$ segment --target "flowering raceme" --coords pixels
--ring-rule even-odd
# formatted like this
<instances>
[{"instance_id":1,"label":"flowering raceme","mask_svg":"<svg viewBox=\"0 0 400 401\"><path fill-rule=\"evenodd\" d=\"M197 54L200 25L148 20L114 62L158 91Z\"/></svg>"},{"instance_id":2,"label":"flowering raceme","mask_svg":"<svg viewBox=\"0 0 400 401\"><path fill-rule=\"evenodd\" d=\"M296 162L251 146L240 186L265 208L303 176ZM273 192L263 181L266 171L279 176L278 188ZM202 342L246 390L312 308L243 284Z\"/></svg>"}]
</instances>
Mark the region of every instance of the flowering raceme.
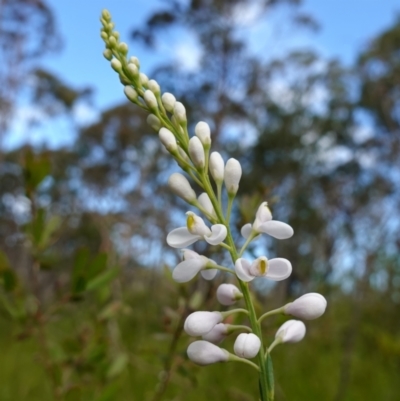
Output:
<instances>
[{"instance_id":1,"label":"flowering raceme","mask_svg":"<svg viewBox=\"0 0 400 401\"><path fill-rule=\"evenodd\" d=\"M196 311L187 316L184 326L185 332L190 336L203 338L191 343L187 350L188 359L201 366L220 362L236 361L244 363L256 369L259 375L260 401L272 401L274 397L272 378L271 352L277 344L298 342L305 336L306 328L302 320L289 320L278 329L274 340L269 347L265 347L262 321L270 315L278 314L289 315L299 319L310 320L320 317L325 311L327 303L322 295L315 293L306 294L281 307L256 316L249 285L256 279L267 279L278 282L289 277L292 271L292 266L289 260L280 257L271 259L264 255L248 261L246 250L250 243L262 234L267 234L279 240L289 239L294 233L291 226L273 218L267 202L261 203L256 212L253 222L244 225L240 231L245 240L239 249L235 243L230 222L232 208L242 177L242 167L238 160L231 158L225 162L221 154L211 150L212 138L210 126L204 121L197 122L194 129L194 135L190 135L185 106L170 93L163 93L159 84L141 72L139 60L135 57L127 58L128 46L120 41L108 11L103 11L101 18L102 26L101 36L105 43L104 57L109 60L124 86L124 92L128 100L150 113L146 121L158 134L160 141L184 173L172 173L168 181L169 188L192 208L196 208L210 224L192 210L186 211L186 225L174 229L167 235L166 242L173 248L182 249L182 260L173 268L172 277L178 283L188 282L198 275L211 281L219 270L231 276L236 285L230 282L221 284L216 291L216 296L221 305L228 307L236 303L242 303L243 308L220 311ZM202 240L214 247L221 247L229 253L232 266L222 266L215 261L186 247ZM215 344L221 344L226 337L238 331L244 331L236 337L233 354ZM226 317L242 313L249 323L244 325L232 325L224 322ZM192 188L191 181L201 190L199 194ZM256 358L254 363L248 359Z\"/></svg>"}]
</instances>

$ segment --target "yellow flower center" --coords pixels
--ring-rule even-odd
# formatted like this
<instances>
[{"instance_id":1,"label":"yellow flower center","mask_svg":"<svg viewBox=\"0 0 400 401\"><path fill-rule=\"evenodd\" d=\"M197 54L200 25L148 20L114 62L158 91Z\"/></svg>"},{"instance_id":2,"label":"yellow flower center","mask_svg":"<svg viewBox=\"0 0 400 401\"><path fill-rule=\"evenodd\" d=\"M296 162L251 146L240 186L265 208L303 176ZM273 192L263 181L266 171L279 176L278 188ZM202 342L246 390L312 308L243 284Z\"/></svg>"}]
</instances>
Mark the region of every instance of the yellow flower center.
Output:
<instances>
[{"instance_id":1,"label":"yellow flower center","mask_svg":"<svg viewBox=\"0 0 400 401\"><path fill-rule=\"evenodd\" d=\"M195 220L193 216L193 215L189 214L191 215L188 215L187 220L187 227L189 231L193 230L193 229L195 225Z\"/></svg>"},{"instance_id":2,"label":"yellow flower center","mask_svg":"<svg viewBox=\"0 0 400 401\"><path fill-rule=\"evenodd\" d=\"M264 275L265 275L268 269L268 261L264 259L262 259L261 261L260 259L259 269L261 274Z\"/></svg>"}]
</instances>

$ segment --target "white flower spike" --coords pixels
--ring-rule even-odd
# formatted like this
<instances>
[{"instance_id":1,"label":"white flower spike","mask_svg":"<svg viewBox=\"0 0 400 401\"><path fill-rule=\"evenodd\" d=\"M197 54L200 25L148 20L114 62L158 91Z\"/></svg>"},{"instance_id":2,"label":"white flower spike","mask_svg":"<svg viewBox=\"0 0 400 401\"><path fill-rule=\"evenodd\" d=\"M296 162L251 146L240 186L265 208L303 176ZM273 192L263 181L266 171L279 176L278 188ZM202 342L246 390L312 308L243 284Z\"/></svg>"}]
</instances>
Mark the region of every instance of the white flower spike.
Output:
<instances>
[{"instance_id":1,"label":"white flower spike","mask_svg":"<svg viewBox=\"0 0 400 401\"><path fill-rule=\"evenodd\" d=\"M187 226L178 228L173 230L168 234L167 239L168 245L174 248L183 248L192 244L199 240L203 239L212 245L220 245L225 239L227 234L227 230L225 226L221 224L216 224L208 228L201 217L192 212L187 212Z\"/></svg>"},{"instance_id":2,"label":"white flower spike","mask_svg":"<svg viewBox=\"0 0 400 401\"><path fill-rule=\"evenodd\" d=\"M187 353L189 359L199 365L207 365L219 362L225 362L229 360L229 355L228 351L224 350L213 344L207 341L195 341L188 346Z\"/></svg>"},{"instance_id":3,"label":"white flower spike","mask_svg":"<svg viewBox=\"0 0 400 401\"><path fill-rule=\"evenodd\" d=\"M267 203L268 202L263 202L259 207L256 216L255 220L253 224L247 224L242 227L241 232L242 236L247 239L253 232L256 236L261 233L265 233L270 235L275 238L280 239L286 239L292 237L294 232L291 226L285 223L278 221L272 219L272 215Z\"/></svg>"},{"instance_id":4,"label":"white flower spike","mask_svg":"<svg viewBox=\"0 0 400 401\"><path fill-rule=\"evenodd\" d=\"M282 325L278 330L275 337L277 339L279 338L281 343L295 343L301 341L304 337L306 332L306 328L303 322L298 320L289 320Z\"/></svg>"},{"instance_id":5,"label":"white flower spike","mask_svg":"<svg viewBox=\"0 0 400 401\"><path fill-rule=\"evenodd\" d=\"M292 269L291 263L286 259L280 258L276 258L268 260L265 256L262 256L253 261L252 263L243 258L236 259L235 268L235 272L239 279L246 282L250 282L257 277L264 277L274 281L280 281L285 279L290 276Z\"/></svg>"},{"instance_id":6,"label":"white flower spike","mask_svg":"<svg viewBox=\"0 0 400 401\"><path fill-rule=\"evenodd\" d=\"M231 284L221 284L218 288L216 294L218 300L222 305L229 306L235 304L239 299L243 298L243 294L240 291L235 285Z\"/></svg>"},{"instance_id":7,"label":"white flower spike","mask_svg":"<svg viewBox=\"0 0 400 401\"><path fill-rule=\"evenodd\" d=\"M186 319L184 325L184 329L187 334L191 336L201 336L206 334L210 332L217 324L222 322L224 316L219 312L198 311L189 315Z\"/></svg>"},{"instance_id":8,"label":"white flower spike","mask_svg":"<svg viewBox=\"0 0 400 401\"><path fill-rule=\"evenodd\" d=\"M182 283L190 281L192 279L200 272L205 280L210 280L214 278L219 271L216 269L206 269L208 265L216 263L208 258L193 251L188 249L183 249L183 261L178 264L173 271L172 278L177 282Z\"/></svg>"},{"instance_id":9,"label":"white flower spike","mask_svg":"<svg viewBox=\"0 0 400 401\"><path fill-rule=\"evenodd\" d=\"M241 333L237 338L234 345L234 351L237 356L248 359L253 358L257 355L260 349L261 343L260 339L255 334L251 333Z\"/></svg>"},{"instance_id":10,"label":"white flower spike","mask_svg":"<svg viewBox=\"0 0 400 401\"><path fill-rule=\"evenodd\" d=\"M284 308L284 314L291 315L297 318L308 320L312 320L322 316L325 311L327 305L327 301L321 294L315 293L309 293L300 297L291 303L287 304Z\"/></svg>"}]
</instances>

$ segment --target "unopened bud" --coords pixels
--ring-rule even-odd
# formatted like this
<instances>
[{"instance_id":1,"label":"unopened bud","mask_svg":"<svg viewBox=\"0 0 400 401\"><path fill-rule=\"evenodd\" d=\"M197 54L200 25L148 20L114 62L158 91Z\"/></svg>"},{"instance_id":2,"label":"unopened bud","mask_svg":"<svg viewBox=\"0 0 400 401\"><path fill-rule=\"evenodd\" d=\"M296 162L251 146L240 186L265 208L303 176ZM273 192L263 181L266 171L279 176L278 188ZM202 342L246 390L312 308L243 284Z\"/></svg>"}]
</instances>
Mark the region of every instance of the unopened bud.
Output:
<instances>
[{"instance_id":1,"label":"unopened bud","mask_svg":"<svg viewBox=\"0 0 400 401\"><path fill-rule=\"evenodd\" d=\"M148 84L148 89L152 91L155 94L159 94L160 92L160 87L156 80L151 79L153 80L149 80L147 86Z\"/></svg>"},{"instance_id":2,"label":"unopened bud","mask_svg":"<svg viewBox=\"0 0 400 401\"><path fill-rule=\"evenodd\" d=\"M177 149L178 148L177 143L175 137L171 131L164 127L159 130L159 137L161 142L169 152L174 153Z\"/></svg>"},{"instance_id":3,"label":"unopened bud","mask_svg":"<svg viewBox=\"0 0 400 401\"><path fill-rule=\"evenodd\" d=\"M298 320L289 320L282 325L278 330L275 337L277 339L279 338L282 343L295 343L301 341L304 337L306 332L306 328L303 322Z\"/></svg>"},{"instance_id":4,"label":"unopened bud","mask_svg":"<svg viewBox=\"0 0 400 401\"><path fill-rule=\"evenodd\" d=\"M187 317L185 322L184 327L185 332L191 336L201 336L206 334L212 330L216 324L220 323L223 319L223 315L219 312L213 312L199 311L191 314Z\"/></svg>"},{"instance_id":5,"label":"unopened bud","mask_svg":"<svg viewBox=\"0 0 400 401\"><path fill-rule=\"evenodd\" d=\"M223 305L229 306L235 304L239 299L243 298L243 294L240 291L235 285L231 284L222 284L218 287L216 295L219 302Z\"/></svg>"},{"instance_id":6,"label":"unopened bud","mask_svg":"<svg viewBox=\"0 0 400 401\"><path fill-rule=\"evenodd\" d=\"M131 63L128 63L127 68L131 74L132 76L136 78L139 74L139 72L138 68L135 64Z\"/></svg>"},{"instance_id":7,"label":"unopened bud","mask_svg":"<svg viewBox=\"0 0 400 401\"><path fill-rule=\"evenodd\" d=\"M104 31L102 29L101 33L101 37L103 40L107 40L108 38L108 34Z\"/></svg>"},{"instance_id":8,"label":"unopened bud","mask_svg":"<svg viewBox=\"0 0 400 401\"><path fill-rule=\"evenodd\" d=\"M158 132L159 131L161 127L161 123L158 117L153 114L149 114L148 118L147 116L147 121L148 125L156 131Z\"/></svg>"},{"instance_id":9,"label":"unopened bud","mask_svg":"<svg viewBox=\"0 0 400 401\"><path fill-rule=\"evenodd\" d=\"M120 42L118 46L118 50L125 55L128 53L129 49L128 45L124 42Z\"/></svg>"},{"instance_id":10,"label":"unopened bud","mask_svg":"<svg viewBox=\"0 0 400 401\"><path fill-rule=\"evenodd\" d=\"M134 56L132 56L131 58L130 56L129 63L134 64L138 67L136 68L140 68L140 62L138 58Z\"/></svg>"},{"instance_id":11,"label":"unopened bud","mask_svg":"<svg viewBox=\"0 0 400 401\"><path fill-rule=\"evenodd\" d=\"M165 109L169 112L173 112L176 101L176 100L175 96L170 93L167 92L163 94L161 99Z\"/></svg>"},{"instance_id":12,"label":"unopened bud","mask_svg":"<svg viewBox=\"0 0 400 401\"><path fill-rule=\"evenodd\" d=\"M240 163L236 159L232 158L227 161L225 168L224 175L225 186L229 195L234 195L237 193L242 173L242 169Z\"/></svg>"},{"instance_id":13,"label":"unopened bud","mask_svg":"<svg viewBox=\"0 0 400 401\"><path fill-rule=\"evenodd\" d=\"M205 164L205 158L204 149L202 144L200 140L197 136L195 136L190 139L188 148L189 154L194 165L198 168L204 168Z\"/></svg>"},{"instance_id":14,"label":"unopened bud","mask_svg":"<svg viewBox=\"0 0 400 401\"><path fill-rule=\"evenodd\" d=\"M146 86L149 80L148 79L147 75L143 74L145 73L140 73L139 77L140 83L144 86Z\"/></svg>"},{"instance_id":15,"label":"unopened bud","mask_svg":"<svg viewBox=\"0 0 400 401\"><path fill-rule=\"evenodd\" d=\"M284 314L291 315L297 318L308 320L312 320L317 318L321 316L325 311L327 305L327 301L321 294L315 293L309 293L300 297L291 303L290 303L284 307Z\"/></svg>"},{"instance_id":16,"label":"unopened bud","mask_svg":"<svg viewBox=\"0 0 400 401\"><path fill-rule=\"evenodd\" d=\"M103 51L103 55L107 60L111 61L112 57L112 51L110 49L106 49Z\"/></svg>"},{"instance_id":17,"label":"unopened bud","mask_svg":"<svg viewBox=\"0 0 400 401\"><path fill-rule=\"evenodd\" d=\"M187 353L189 359L199 365L207 365L220 362L225 362L229 360L229 355L228 351L224 350L213 344L207 341L195 341L188 346Z\"/></svg>"},{"instance_id":18,"label":"unopened bud","mask_svg":"<svg viewBox=\"0 0 400 401\"><path fill-rule=\"evenodd\" d=\"M182 174L178 173L174 173L169 177L168 184L171 189L175 194L183 199L189 203L193 203L196 199L196 195L194 191L191 187L189 182Z\"/></svg>"},{"instance_id":19,"label":"unopened bud","mask_svg":"<svg viewBox=\"0 0 400 401\"><path fill-rule=\"evenodd\" d=\"M124 92L126 96L130 101L135 102L137 101L138 97L138 95L135 89L131 86L128 85L124 87Z\"/></svg>"},{"instance_id":20,"label":"unopened bud","mask_svg":"<svg viewBox=\"0 0 400 401\"><path fill-rule=\"evenodd\" d=\"M234 351L237 356L244 358L252 358L256 356L260 350L261 344L259 337L252 333L241 333L237 338L234 344Z\"/></svg>"},{"instance_id":21,"label":"unopened bud","mask_svg":"<svg viewBox=\"0 0 400 401\"><path fill-rule=\"evenodd\" d=\"M203 340L209 341L210 342L214 344L218 344L222 342L227 336L228 334L228 330L226 325L222 323L218 323L220 324L215 325L213 329L209 332L206 334L202 336Z\"/></svg>"},{"instance_id":22,"label":"unopened bud","mask_svg":"<svg viewBox=\"0 0 400 401\"><path fill-rule=\"evenodd\" d=\"M111 20L111 16L110 12L106 9L103 9L102 12L102 19L103 17L106 21L110 21Z\"/></svg>"},{"instance_id":23,"label":"unopened bud","mask_svg":"<svg viewBox=\"0 0 400 401\"><path fill-rule=\"evenodd\" d=\"M202 122L197 123L196 127L195 128L195 133L196 135L200 140L203 145L203 146L208 147L211 145L211 138L210 129L209 125L205 122L200 121Z\"/></svg>"},{"instance_id":24,"label":"unopened bud","mask_svg":"<svg viewBox=\"0 0 400 401\"><path fill-rule=\"evenodd\" d=\"M221 184L224 178L224 171L225 165L222 156L217 152L212 152L210 156L209 165L209 170L215 182Z\"/></svg>"},{"instance_id":25,"label":"unopened bud","mask_svg":"<svg viewBox=\"0 0 400 401\"><path fill-rule=\"evenodd\" d=\"M114 58L111 61L111 65L113 69L117 72L121 72L122 68L122 64L121 63L118 59Z\"/></svg>"},{"instance_id":26,"label":"unopened bud","mask_svg":"<svg viewBox=\"0 0 400 401\"><path fill-rule=\"evenodd\" d=\"M117 44L117 40L114 36L110 36L108 39L108 43L110 47L115 47Z\"/></svg>"},{"instance_id":27,"label":"unopened bud","mask_svg":"<svg viewBox=\"0 0 400 401\"><path fill-rule=\"evenodd\" d=\"M157 99L156 98L154 94L151 90L146 90L143 97L145 102L150 109L152 110L156 110L158 107Z\"/></svg>"},{"instance_id":28,"label":"unopened bud","mask_svg":"<svg viewBox=\"0 0 400 401\"><path fill-rule=\"evenodd\" d=\"M216 218L216 214L214 208L210 199L207 193L203 192L200 196L199 194L198 201L199 203L208 214L213 217Z\"/></svg>"},{"instance_id":29,"label":"unopened bud","mask_svg":"<svg viewBox=\"0 0 400 401\"><path fill-rule=\"evenodd\" d=\"M176 102L174 106L174 110L173 112L177 122L180 124L186 123L187 121L186 114L186 110L184 106L181 102Z\"/></svg>"}]
</instances>

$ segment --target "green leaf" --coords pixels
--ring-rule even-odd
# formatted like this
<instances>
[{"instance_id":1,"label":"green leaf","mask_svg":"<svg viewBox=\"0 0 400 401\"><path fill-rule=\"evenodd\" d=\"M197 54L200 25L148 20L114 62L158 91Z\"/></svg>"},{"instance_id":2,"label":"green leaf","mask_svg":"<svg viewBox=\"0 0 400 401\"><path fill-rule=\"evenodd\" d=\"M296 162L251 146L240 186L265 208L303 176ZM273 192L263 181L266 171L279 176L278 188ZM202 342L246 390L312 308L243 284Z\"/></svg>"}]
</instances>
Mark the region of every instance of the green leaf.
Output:
<instances>
[{"instance_id":1,"label":"green leaf","mask_svg":"<svg viewBox=\"0 0 400 401\"><path fill-rule=\"evenodd\" d=\"M88 291L92 291L97 289L108 284L116 278L119 274L119 268L113 268L108 270L107 270L102 273L98 275L87 283L86 290Z\"/></svg>"},{"instance_id":2,"label":"green leaf","mask_svg":"<svg viewBox=\"0 0 400 401\"><path fill-rule=\"evenodd\" d=\"M93 278L106 269L107 261L107 257L108 257L107 253L99 253L89 265L87 268L87 277L89 278Z\"/></svg>"},{"instance_id":3,"label":"green leaf","mask_svg":"<svg viewBox=\"0 0 400 401\"><path fill-rule=\"evenodd\" d=\"M13 270L9 269L6 270L2 272L3 282L4 289L8 292L10 292L14 290L17 286L18 282L17 276Z\"/></svg>"},{"instance_id":4,"label":"green leaf","mask_svg":"<svg viewBox=\"0 0 400 401\"><path fill-rule=\"evenodd\" d=\"M122 373L126 367L128 362L128 357L125 353L121 353L114 359L107 373L108 380L114 378Z\"/></svg>"},{"instance_id":5,"label":"green leaf","mask_svg":"<svg viewBox=\"0 0 400 401\"><path fill-rule=\"evenodd\" d=\"M6 270L10 269L10 264L7 256L4 252L0 251L0 272L2 272Z\"/></svg>"},{"instance_id":6,"label":"green leaf","mask_svg":"<svg viewBox=\"0 0 400 401\"><path fill-rule=\"evenodd\" d=\"M45 248L48 246L51 239L54 233L60 228L62 221L61 217L54 215L55 216L51 216L47 222L45 222L44 227L41 233L39 244L38 244L40 248Z\"/></svg>"},{"instance_id":7,"label":"green leaf","mask_svg":"<svg viewBox=\"0 0 400 401\"><path fill-rule=\"evenodd\" d=\"M269 353L268 353L265 364L267 373L268 396L268 400L274 400L274 379L273 368L272 359Z\"/></svg>"}]
</instances>

